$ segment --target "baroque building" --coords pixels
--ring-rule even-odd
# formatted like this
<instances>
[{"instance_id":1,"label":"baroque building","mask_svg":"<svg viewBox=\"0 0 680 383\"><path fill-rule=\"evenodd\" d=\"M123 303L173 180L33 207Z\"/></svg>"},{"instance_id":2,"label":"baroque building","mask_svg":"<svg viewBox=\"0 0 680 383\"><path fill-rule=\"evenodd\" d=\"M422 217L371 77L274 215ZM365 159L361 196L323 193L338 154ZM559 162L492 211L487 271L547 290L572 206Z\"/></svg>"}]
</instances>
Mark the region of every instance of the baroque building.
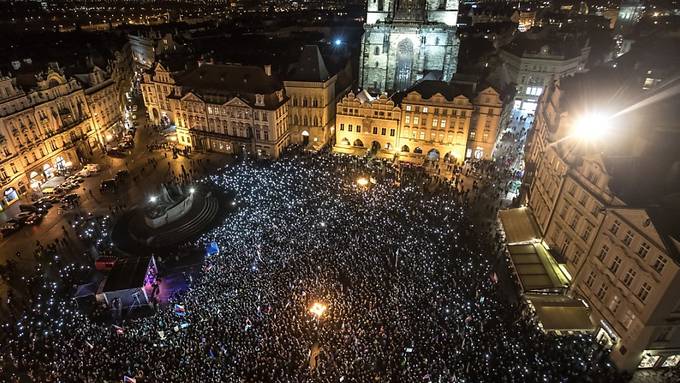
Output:
<instances>
[{"instance_id":1,"label":"baroque building","mask_svg":"<svg viewBox=\"0 0 680 383\"><path fill-rule=\"evenodd\" d=\"M80 83L74 78L67 78L59 68L55 66L49 68L46 73L37 74L30 84L23 84L31 87L29 91L25 91L17 83L17 79L7 76L0 77L0 184L2 188L2 194L0 198L1 208L15 202L24 194L39 193L43 184L59 173L78 166L92 149L88 145L89 138L96 135L85 93Z\"/></svg>"},{"instance_id":2,"label":"baroque building","mask_svg":"<svg viewBox=\"0 0 680 383\"><path fill-rule=\"evenodd\" d=\"M482 87L480 92L474 83L447 83L439 81L423 81L403 92L398 93L389 98L383 95L373 99L365 90L356 95L351 93L341 100L337 106L335 151L360 155L369 153L383 158L421 164L425 162L461 162L466 158L491 159L495 143L501 130L501 124L510 110L502 95L492 87Z\"/></svg>"},{"instance_id":3,"label":"baroque building","mask_svg":"<svg viewBox=\"0 0 680 383\"><path fill-rule=\"evenodd\" d=\"M528 204L544 240L572 278L569 295L587 301L597 340L611 350L610 358L619 369L675 367L680 363L680 300L676 294L680 284L680 233L676 222L680 212L680 183L677 148L680 137L677 121L677 111L672 102L660 102L590 125L583 125L594 111L620 110L642 98L655 97L642 92L633 77L598 72L559 81L543 94L537 110L534 131L528 143ZM573 134L584 129L604 129L604 125L611 125L601 140L591 142L597 136Z\"/></svg>"},{"instance_id":4,"label":"baroque building","mask_svg":"<svg viewBox=\"0 0 680 383\"><path fill-rule=\"evenodd\" d=\"M288 100L283 84L271 72L271 67L261 67L234 65L204 64L195 69L179 73L171 73L158 62L143 76L142 93L151 121L176 126L177 139L180 146L233 154L252 153L264 158L278 158L284 148L291 144L288 126Z\"/></svg>"},{"instance_id":5,"label":"baroque building","mask_svg":"<svg viewBox=\"0 0 680 383\"><path fill-rule=\"evenodd\" d=\"M456 71L459 42L456 32L458 9L458 0L368 0L366 22L364 26L365 32L363 36L360 69L360 86L373 93L403 91L422 78L448 81Z\"/></svg>"}]
</instances>

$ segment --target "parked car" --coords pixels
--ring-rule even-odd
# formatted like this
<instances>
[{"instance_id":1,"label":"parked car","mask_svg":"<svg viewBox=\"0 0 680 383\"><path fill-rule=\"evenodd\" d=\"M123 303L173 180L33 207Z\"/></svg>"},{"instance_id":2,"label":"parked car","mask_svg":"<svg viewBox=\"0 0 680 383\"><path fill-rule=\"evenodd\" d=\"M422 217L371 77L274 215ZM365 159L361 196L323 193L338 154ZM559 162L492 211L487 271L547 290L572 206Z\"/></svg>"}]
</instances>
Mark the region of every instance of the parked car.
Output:
<instances>
[{"instance_id":1,"label":"parked car","mask_svg":"<svg viewBox=\"0 0 680 383\"><path fill-rule=\"evenodd\" d=\"M21 212L17 217L17 219L21 220L22 223L26 225L33 225L38 223L42 220L43 216L41 214L34 212Z\"/></svg>"},{"instance_id":2,"label":"parked car","mask_svg":"<svg viewBox=\"0 0 680 383\"><path fill-rule=\"evenodd\" d=\"M67 178L66 181L67 182L74 184L79 184L83 182L84 182L84 178L80 176L76 175L72 175Z\"/></svg>"},{"instance_id":3,"label":"parked car","mask_svg":"<svg viewBox=\"0 0 680 383\"><path fill-rule=\"evenodd\" d=\"M39 207L34 204L20 204L19 206L19 210L22 212L37 212L41 209Z\"/></svg>"},{"instance_id":4,"label":"parked car","mask_svg":"<svg viewBox=\"0 0 680 383\"><path fill-rule=\"evenodd\" d=\"M87 168L83 168L75 174L76 176L83 177L89 177L93 174Z\"/></svg>"},{"instance_id":5,"label":"parked car","mask_svg":"<svg viewBox=\"0 0 680 383\"><path fill-rule=\"evenodd\" d=\"M0 226L0 234L4 237L8 236L19 230L21 226L15 223L12 223L8 222Z\"/></svg>"},{"instance_id":6,"label":"parked car","mask_svg":"<svg viewBox=\"0 0 680 383\"><path fill-rule=\"evenodd\" d=\"M80 199L79 195L75 193L71 193L64 196L61 201L64 204L70 204L74 203Z\"/></svg>"},{"instance_id":7,"label":"parked car","mask_svg":"<svg viewBox=\"0 0 680 383\"><path fill-rule=\"evenodd\" d=\"M108 179L103 181L102 181L100 185L100 191L102 192L106 192L110 191L115 192L117 188L117 183L115 179Z\"/></svg>"},{"instance_id":8,"label":"parked car","mask_svg":"<svg viewBox=\"0 0 680 383\"><path fill-rule=\"evenodd\" d=\"M101 165L97 164L93 164L92 163L84 165L84 169L85 169L91 173L96 173L100 171L101 169Z\"/></svg>"}]
</instances>

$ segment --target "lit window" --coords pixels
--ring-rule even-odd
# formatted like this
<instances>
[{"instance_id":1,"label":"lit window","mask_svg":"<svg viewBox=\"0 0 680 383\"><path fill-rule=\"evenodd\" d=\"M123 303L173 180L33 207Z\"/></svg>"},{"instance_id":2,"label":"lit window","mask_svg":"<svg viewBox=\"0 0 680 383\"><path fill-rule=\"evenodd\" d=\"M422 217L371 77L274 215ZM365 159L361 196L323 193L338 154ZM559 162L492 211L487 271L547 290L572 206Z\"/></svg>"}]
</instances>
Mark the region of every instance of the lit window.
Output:
<instances>
[{"instance_id":1,"label":"lit window","mask_svg":"<svg viewBox=\"0 0 680 383\"><path fill-rule=\"evenodd\" d=\"M413 123L417 125L419 122L419 117L417 116L415 116L413 122Z\"/></svg>"},{"instance_id":2,"label":"lit window","mask_svg":"<svg viewBox=\"0 0 680 383\"><path fill-rule=\"evenodd\" d=\"M627 310L622 320L621 321L622 325L627 329L629 328L636 317L634 313L630 310Z\"/></svg>"},{"instance_id":3,"label":"lit window","mask_svg":"<svg viewBox=\"0 0 680 383\"><path fill-rule=\"evenodd\" d=\"M648 354L644 355L638 367L639 368L653 368L656 364L660 358L660 356L658 355L651 355Z\"/></svg>"},{"instance_id":4,"label":"lit window","mask_svg":"<svg viewBox=\"0 0 680 383\"><path fill-rule=\"evenodd\" d=\"M428 113L428 107L424 107L423 109L423 113Z\"/></svg>"},{"instance_id":5,"label":"lit window","mask_svg":"<svg viewBox=\"0 0 680 383\"><path fill-rule=\"evenodd\" d=\"M411 111L412 109L411 105L406 105L406 111Z\"/></svg>"},{"instance_id":6,"label":"lit window","mask_svg":"<svg viewBox=\"0 0 680 383\"><path fill-rule=\"evenodd\" d=\"M409 124L410 122L410 117L411 116L407 115L405 117L405 124Z\"/></svg>"},{"instance_id":7,"label":"lit window","mask_svg":"<svg viewBox=\"0 0 680 383\"><path fill-rule=\"evenodd\" d=\"M680 354L676 354L678 355L674 355L670 356L663 362L662 367L673 367L677 366L680 362Z\"/></svg>"}]
</instances>

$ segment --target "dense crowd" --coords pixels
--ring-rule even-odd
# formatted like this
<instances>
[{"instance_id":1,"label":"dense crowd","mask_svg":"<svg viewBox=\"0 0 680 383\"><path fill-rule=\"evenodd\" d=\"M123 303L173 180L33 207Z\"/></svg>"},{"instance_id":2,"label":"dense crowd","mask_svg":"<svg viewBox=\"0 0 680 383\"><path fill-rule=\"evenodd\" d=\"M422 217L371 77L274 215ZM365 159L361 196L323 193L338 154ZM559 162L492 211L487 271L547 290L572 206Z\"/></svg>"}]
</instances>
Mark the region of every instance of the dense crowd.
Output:
<instances>
[{"instance_id":1,"label":"dense crowd","mask_svg":"<svg viewBox=\"0 0 680 383\"><path fill-rule=\"evenodd\" d=\"M125 375L139 382L573 382L614 380L589 336L547 336L502 297L493 269L497 255L492 238L478 230L470 221L461 189L446 183L434 187L384 163L334 155L319 155L311 157L290 157L266 165L247 161L227 168L205 180L205 187L217 187L235 195L227 220L195 242L198 248L215 241L220 253L206 258L200 277L194 279L188 292L150 317L124 321L113 326L95 322L78 311L70 301L53 301L46 307L35 307L3 327L7 341L0 352L2 381L15 381L20 375L36 382L88 382L121 381ZM57 290L46 284L41 291L51 295ZM326 310L311 312L311 307L322 307Z\"/></svg>"}]
</instances>

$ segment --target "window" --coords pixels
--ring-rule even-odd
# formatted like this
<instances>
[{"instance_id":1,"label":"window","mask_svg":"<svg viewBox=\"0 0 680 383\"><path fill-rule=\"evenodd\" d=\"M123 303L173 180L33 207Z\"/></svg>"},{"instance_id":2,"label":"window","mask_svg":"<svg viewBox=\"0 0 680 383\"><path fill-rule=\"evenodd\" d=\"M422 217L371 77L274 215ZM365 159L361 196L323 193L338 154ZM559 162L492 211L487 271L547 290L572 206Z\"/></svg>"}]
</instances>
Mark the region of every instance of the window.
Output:
<instances>
[{"instance_id":1,"label":"window","mask_svg":"<svg viewBox=\"0 0 680 383\"><path fill-rule=\"evenodd\" d=\"M604 300L605 297L608 290L608 287L605 282L602 282L596 294L596 296L600 301Z\"/></svg>"},{"instance_id":2,"label":"window","mask_svg":"<svg viewBox=\"0 0 680 383\"><path fill-rule=\"evenodd\" d=\"M591 227L588 223L585 228L583 233L582 234L582 239L585 241L587 241L592 231L592 225Z\"/></svg>"},{"instance_id":3,"label":"window","mask_svg":"<svg viewBox=\"0 0 680 383\"><path fill-rule=\"evenodd\" d=\"M378 134L378 129L377 127L373 127L372 133L374 134Z\"/></svg>"},{"instance_id":4,"label":"window","mask_svg":"<svg viewBox=\"0 0 680 383\"><path fill-rule=\"evenodd\" d=\"M422 140L426 139L425 138L425 131L420 131L419 138Z\"/></svg>"},{"instance_id":5,"label":"window","mask_svg":"<svg viewBox=\"0 0 680 383\"><path fill-rule=\"evenodd\" d=\"M379 47L375 47L374 51L374 55L379 55L380 53L380 49Z\"/></svg>"},{"instance_id":6,"label":"window","mask_svg":"<svg viewBox=\"0 0 680 383\"><path fill-rule=\"evenodd\" d=\"M663 270L667 262L666 258L662 256L658 256L658 257L653 266L654 269L660 274Z\"/></svg>"},{"instance_id":7,"label":"window","mask_svg":"<svg viewBox=\"0 0 680 383\"><path fill-rule=\"evenodd\" d=\"M616 256L613 261L609 269L614 275L617 272L621 264L622 259L618 256Z\"/></svg>"},{"instance_id":8,"label":"window","mask_svg":"<svg viewBox=\"0 0 680 383\"><path fill-rule=\"evenodd\" d=\"M623 243L629 247L634 237L634 235L632 231L630 230L628 230L625 237L624 236Z\"/></svg>"},{"instance_id":9,"label":"window","mask_svg":"<svg viewBox=\"0 0 680 383\"><path fill-rule=\"evenodd\" d=\"M608 306L609 310L613 313L617 313L616 312L620 306L621 302L621 298L615 295L610 302Z\"/></svg>"},{"instance_id":10,"label":"window","mask_svg":"<svg viewBox=\"0 0 680 383\"><path fill-rule=\"evenodd\" d=\"M568 225L573 229L575 229L578 223L579 218L578 215L575 214L572 218L571 223Z\"/></svg>"},{"instance_id":11,"label":"window","mask_svg":"<svg viewBox=\"0 0 680 383\"><path fill-rule=\"evenodd\" d=\"M386 135L386 128L381 128L381 135L384 135L382 136Z\"/></svg>"},{"instance_id":12,"label":"window","mask_svg":"<svg viewBox=\"0 0 680 383\"><path fill-rule=\"evenodd\" d=\"M406 105L406 111L410 111L412 110L412 106L410 105Z\"/></svg>"},{"instance_id":13,"label":"window","mask_svg":"<svg viewBox=\"0 0 680 383\"><path fill-rule=\"evenodd\" d=\"M598 216L602 208L602 207L598 206L600 205L595 204L591 210L591 214L596 217Z\"/></svg>"},{"instance_id":14,"label":"window","mask_svg":"<svg viewBox=\"0 0 680 383\"><path fill-rule=\"evenodd\" d=\"M356 127L356 131L357 133L361 133L361 125L357 125Z\"/></svg>"},{"instance_id":15,"label":"window","mask_svg":"<svg viewBox=\"0 0 680 383\"><path fill-rule=\"evenodd\" d=\"M407 115L405 117L405 123L408 124L410 123L410 117L411 116Z\"/></svg>"},{"instance_id":16,"label":"window","mask_svg":"<svg viewBox=\"0 0 680 383\"><path fill-rule=\"evenodd\" d=\"M648 243L644 242L643 242L637 252L637 254L640 258L644 259L646 257L650 250L650 246Z\"/></svg>"},{"instance_id":17,"label":"window","mask_svg":"<svg viewBox=\"0 0 680 383\"><path fill-rule=\"evenodd\" d=\"M415 124L418 124L419 122L419 117L417 116L415 116L413 120L414 125Z\"/></svg>"},{"instance_id":18,"label":"window","mask_svg":"<svg viewBox=\"0 0 680 383\"><path fill-rule=\"evenodd\" d=\"M646 300L651 290L651 286L647 282L643 282L638 291L637 296L640 301L644 303Z\"/></svg>"},{"instance_id":19,"label":"window","mask_svg":"<svg viewBox=\"0 0 680 383\"><path fill-rule=\"evenodd\" d=\"M629 328L636 317L634 313L631 310L627 310L624 316L621 321L622 325L627 329Z\"/></svg>"},{"instance_id":20,"label":"window","mask_svg":"<svg viewBox=\"0 0 680 383\"><path fill-rule=\"evenodd\" d=\"M615 235L618 231L620 227L620 222L617 220L615 220L610 228L610 232Z\"/></svg>"},{"instance_id":21,"label":"window","mask_svg":"<svg viewBox=\"0 0 680 383\"><path fill-rule=\"evenodd\" d=\"M566 219L568 213L569 207L566 205L564 205L561 210L559 215L563 220L567 220Z\"/></svg>"},{"instance_id":22,"label":"window","mask_svg":"<svg viewBox=\"0 0 680 383\"><path fill-rule=\"evenodd\" d=\"M630 287L632 284L636 276L637 272L632 268L630 268L624 277L623 282L626 287Z\"/></svg>"},{"instance_id":23,"label":"window","mask_svg":"<svg viewBox=\"0 0 680 383\"><path fill-rule=\"evenodd\" d=\"M423 107L423 113L428 113L428 107Z\"/></svg>"},{"instance_id":24,"label":"window","mask_svg":"<svg viewBox=\"0 0 680 383\"><path fill-rule=\"evenodd\" d=\"M435 117L432 121L432 127L436 128L437 127L437 123L438 121Z\"/></svg>"},{"instance_id":25,"label":"window","mask_svg":"<svg viewBox=\"0 0 680 383\"><path fill-rule=\"evenodd\" d=\"M608 245L604 244L601 249L597 257L602 263L604 261L610 249Z\"/></svg>"},{"instance_id":26,"label":"window","mask_svg":"<svg viewBox=\"0 0 680 383\"><path fill-rule=\"evenodd\" d=\"M575 184L571 184L568 190L568 192L571 196L575 196L576 190L576 186Z\"/></svg>"},{"instance_id":27,"label":"window","mask_svg":"<svg viewBox=\"0 0 680 383\"><path fill-rule=\"evenodd\" d=\"M579 200L579 203L583 206L585 207L587 202L588 197L587 192L583 191L583 192Z\"/></svg>"},{"instance_id":28,"label":"window","mask_svg":"<svg viewBox=\"0 0 680 383\"><path fill-rule=\"evenodd\" d=\"M396 135L396 129L392 128L391 130L390 128L390 136L393 137Z\"/></svg>"},{"instance_id":29,"label":"window","mask_svg":"<svg viewBox=\"0 0 680 383\"><path fill-rule=\"evenodd\" d=\"M442 118L440 122L440 128L445 128L446 126L446 119L444 118Z\"/></svg>"},{"instance_id":30,"label":"window","mask_svg":"<svg viewBox=\"0 0 680 383\"><path fill-rule=\"evenodd\" d=\"M577 248L576 249L574 252L572 259L574 265L578 265L579 264L582 253L581 249Z\"/></svg>"},{"instance_id":31,"label":"window","mask_svg":"<svg viewBox=\"0 0 680 383\"><path fill-rule=\"evenodd\" d=\"M344 131L344 124L340 124L340 131Z\"/></svg>"},{"instance_id":32,"label":"window","mask_svg":"<svg viewBox=\"0 0 680 383\"><path fill-rule=\"evenodd\" d=\"M423 126L427 125L427 120L424 116L424 119L423 117L421 123Z\"/></svg>"},{"instance_id":33,"label":"window","mask_svg":"<svg viewBox=\"0 0 680 383\"><path fill-rule=\"evenodd\" d=\"M586 285L591 288L592 288L593 285L596 278L596 274L595 271L591 271L586 281Z\"/></svg>"}]
</instances>

